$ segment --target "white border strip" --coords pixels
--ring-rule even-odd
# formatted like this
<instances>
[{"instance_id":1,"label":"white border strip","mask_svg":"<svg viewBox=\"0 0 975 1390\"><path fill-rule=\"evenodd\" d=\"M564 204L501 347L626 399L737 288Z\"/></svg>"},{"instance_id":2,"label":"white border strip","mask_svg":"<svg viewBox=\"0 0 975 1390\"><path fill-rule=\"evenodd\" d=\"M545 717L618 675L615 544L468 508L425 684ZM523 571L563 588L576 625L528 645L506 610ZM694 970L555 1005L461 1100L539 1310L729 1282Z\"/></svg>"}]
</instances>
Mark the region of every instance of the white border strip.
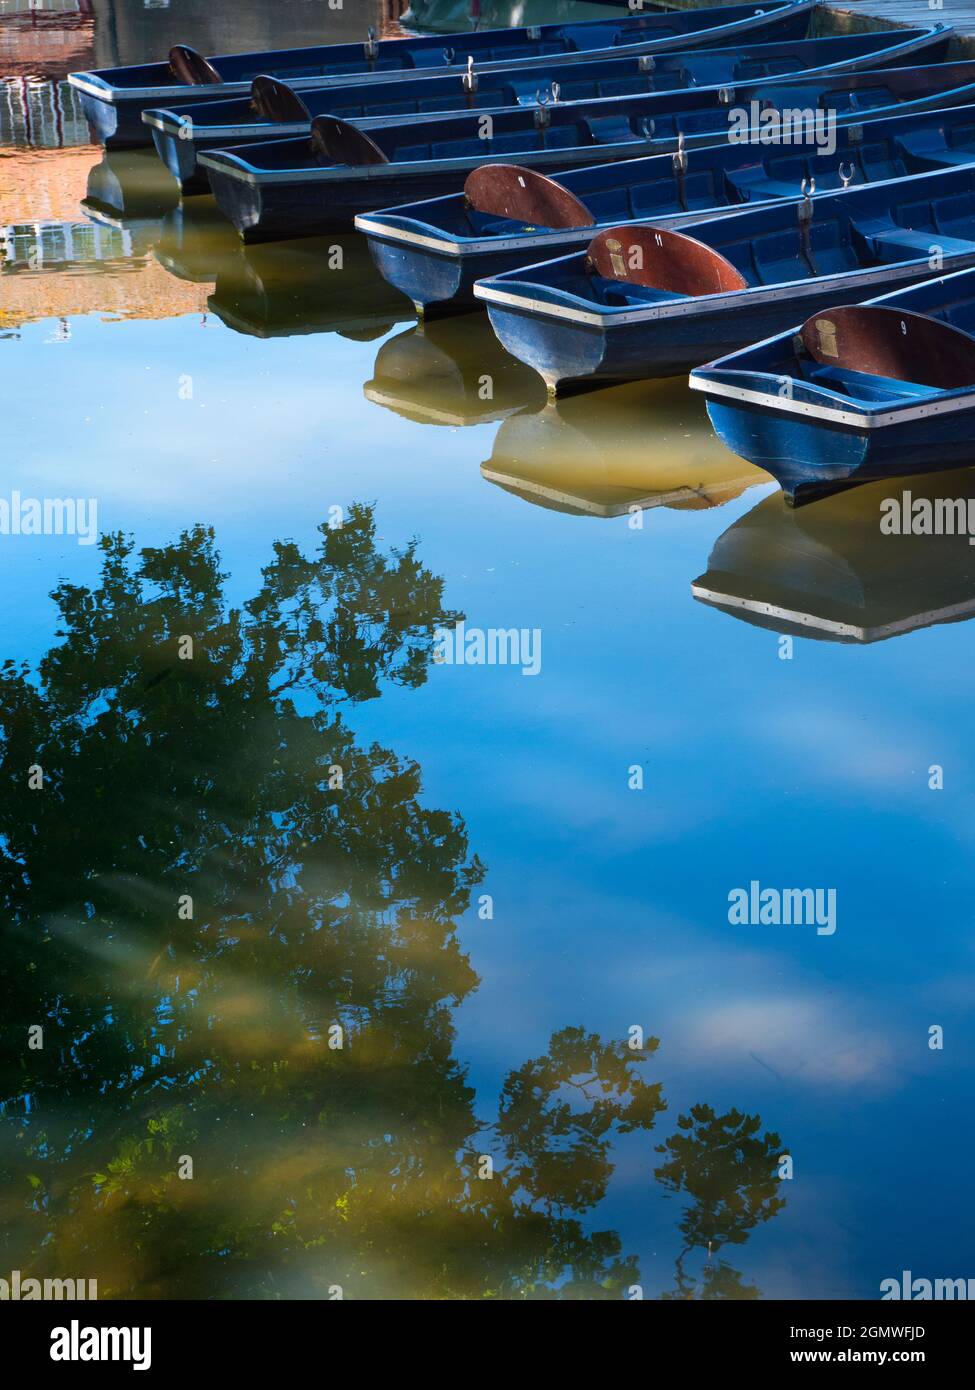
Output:
<instances>
[{"instance_id":1,"label":"white border strip","mask_svg":"<svg viewBox=\"0 0 975 1390\"><path fill-rule=\"evenodd\" d=\"M696 583L691 583L691 593L694 598L723 609L735 609L771 617L798 626L809 627L840 636L848 636L862 642L869 642L903 633L938 622L949 621L975 612L975 598L939 609L927 610L907 618L874 627L864 627L827 619L757 600L751 600L721 593Z\"/></svg>"},{"instance_id":2,"label":"white border strip","mask_svg":"<svg viewBox=\"0 0 975 1390\"><path fill-rule=\"evenodd\" d=\"M616 326L693 316L703 316L705 312L727 310L774 303L783 299L800 300L835 291L839 293L894 279L890 272L908 267L919 262L905 261L865 271L852 271L833 276L815 277L803 281L783 282L762 292L755 287L618 312L611 309L605 312L596 312L532 298L528 295L495 289L486 281L475 282L473 293L476 298L541 317L549 317L607 329ZM975 248L971 254L959 258L969 265L975 263ZM918 280L925 278L919 271Z\"/></svg>"},{"instance_id":3,"label":"white border strip","mask_svg":"<svg viewBox=\"0 0 975 1390\"><path fill-rule=\"evenodd\" d=\"M705 394L758 405L770 410L831 422L867 431L888 426L975 408L975 389L961 397L933 401L913 407L906 405L870 414L828 406L820 406L759 391L697 377L693 372L689 378L689 387Z\"/></svg>"}]
</instances>

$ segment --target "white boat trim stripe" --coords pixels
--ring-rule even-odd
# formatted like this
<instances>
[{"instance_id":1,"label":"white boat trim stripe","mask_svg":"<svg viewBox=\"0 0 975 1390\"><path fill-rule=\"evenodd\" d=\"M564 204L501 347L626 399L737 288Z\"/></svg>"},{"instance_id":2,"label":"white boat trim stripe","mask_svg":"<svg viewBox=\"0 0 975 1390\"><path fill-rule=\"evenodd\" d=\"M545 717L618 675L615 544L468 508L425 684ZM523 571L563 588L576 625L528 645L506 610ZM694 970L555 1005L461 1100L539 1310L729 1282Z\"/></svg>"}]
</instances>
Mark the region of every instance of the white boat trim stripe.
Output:
<instances>
[{"instance_id":1,"label":"white boat trim stripe","mask_svg":"<svg viewBox=\"0 0 975 1390\"><path fill-rule=\"evenodd\" d=\"M586 310L536 299L524 294L496 289L487 282L476 282L474 288L474 297L534 314L608 329L615 326L692 316L703 316L711 310L730 309L738 305L763 305L786 299L812 298L835 285L837 293L891 279L890 270L918 266L919 272L917 278L921 280L920 265L928 265L924 258L888 266L801 281L785 282L761 292L752 288L619 312L602 312ZM975 264L975 251L966 255L949 258L954 268Z\"/></svg>"},{"instance_id":2,"label":"white boat trim stripe","mask_svg":"<svg viewBox=\"0 0 975 1390\"><path fill-rule=\"evenodd\" d=\"M706 395L729 399L757 405L786 414L827 421L866 431L975 408L975 391L947 400L938 400L915 406L906 405L869 414L858 411L797 401L768 392L750 389L697 377L692 373L689 379L690 387Z\"/></svg>"},{"instance_id":3,"label":"white boat trim stripe","mask_svg":"<svg viewBox=\"0 0 975 1390\"><path fill-rule=\"evenodd\" d=\"M975 609L975 599L966 600L938 609L927 610L909 617L873 627L865 627L824 618L761 601L724 594L697 583L691 583L692 597L717 607L736 609L763 615L800 626L813 628L840 636L849 636L864 643L904 633L937 622L949 621L971 614Z\"/></svg>"}]
</instances>

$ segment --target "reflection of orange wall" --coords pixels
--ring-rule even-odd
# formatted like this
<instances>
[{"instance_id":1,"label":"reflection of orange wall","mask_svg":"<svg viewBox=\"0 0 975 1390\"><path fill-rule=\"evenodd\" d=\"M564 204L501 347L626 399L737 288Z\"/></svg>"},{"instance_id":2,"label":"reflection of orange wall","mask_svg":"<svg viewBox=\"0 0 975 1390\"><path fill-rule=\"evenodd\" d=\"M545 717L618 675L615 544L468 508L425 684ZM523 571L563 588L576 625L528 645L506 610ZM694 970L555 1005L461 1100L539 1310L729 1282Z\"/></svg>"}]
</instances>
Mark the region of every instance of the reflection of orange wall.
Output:
<instances>
[{"instance_id":1,"label":"reflection of orange wall","mask_svg":"<svg viewBox=\"0 0 975 1390\"><path fill-rule=\"evenodd\" d=\"M73 221L84 217L79 203L85 196L89 170L100 159L101 151L93 145L61 149L0 150L0 225L46 220Z\"/></svg>"},{"instance_id":2,"label":"reflection of orange wall","mask_svg":"<svg viewBox=\"0 0 975 1390\"><path fill-rule=\"evenodd\" d=\"M192 313L203 313L214 285L185 282L171 275L152 257L144 260L108 263L88 263L82 273L75 271L0 273L0 328L10 329L31 321L93 313L99 313L122 319L164 319Z\"/></svg>"},{"instance_id":3,"label":"reflection of orange wall","mask_svg":"<svg viewBox=\"0 0 975 1390\"><path fill-rule=\"evenodd\" d=\"M40 75L55 78L64 77L69 71L91 68L94 64L94 22L90 16L65 14L37 15L0 18L0 76Z\"/></svg>"},{"instance_id":4,"label":"reflection of orange wall","mask_svg":"<svg viewBox=\"0 0 975 1390\"><path fill-rule=\"evenodd\" d=\"M176 279L152 258L118 262L86 261L68 269L0 272L0 327L9 328L40 319L98 312L122 318L166 318L204 310L212 284L193 284ZM80 204L86 193L88 172L102 152L94 146L49 150L0 150L0 227L32 222L84 222Z\"/></svg>"}]
</instances>

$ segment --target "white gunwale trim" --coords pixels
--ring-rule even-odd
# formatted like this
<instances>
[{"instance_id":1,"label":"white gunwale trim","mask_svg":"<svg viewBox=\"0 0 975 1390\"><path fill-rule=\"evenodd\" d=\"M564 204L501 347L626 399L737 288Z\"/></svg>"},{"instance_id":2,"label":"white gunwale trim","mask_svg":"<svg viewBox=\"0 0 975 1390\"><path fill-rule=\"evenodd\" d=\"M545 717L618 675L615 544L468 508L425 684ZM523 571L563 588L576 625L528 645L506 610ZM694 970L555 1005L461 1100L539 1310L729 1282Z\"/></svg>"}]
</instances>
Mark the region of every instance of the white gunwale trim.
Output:
<instances>
[{"instance_id":1,"label":"white gunwale trim","mask_svg":"<svg viewBox=\"0 0 975 1390\"><path fill-rule=\"evenodd\" d=\"M892 279L891 270L903 270L921 263L923 258L863 271L845 272L836 276L812 278L806 281L784 282L761 291L751 288L630 310L598 312L532 298L528 294L496 289L487 281L475 282L473 293L476 298L541 317L548 317L607 329L616 326L667 319L705 315L713 310L731 310L738 306L763 305L784 299L797 300L815 297L835 285L837 293ZM967 265L975 264L975 247L971 253L957 258Z\"/></svg>"},{"instance_id":2,"label":"white gunwale trim","mask_svg":"<svg viewBox=\"0 0 975 1390\"><path fill-rule=\"evenodd\" d=\"M720 608L741 610L767 616L799 626L808 627L840 636L847 636L862 642L868 642L907 632L936 622L949 621L975 612L975 598L938 609L927 610L907 618L873 627L866 627L824 618L761 601L724 594L698 583L691 583L691 593L694 598Z\"/></svg>"},{"instance_id":3,"label":"white gunwale trim","mask_svg":"<svg viewBox=\"0 0 975 1390\"><path fill-rule=\"evenodd\" d=\"M689 379L690 387L706 395L762 406L772 411L826 421L868 432L872 430L975 408L975 391L969 391L963 396L931 401L921 405L904 405L871 413L781 398L773 393L745 388L697 377L692 373Z\"/></svg>"},{"instance_id":4,"label":"white gunwale trim","mask_svg":"<svg viewBox=\"0 0 975 1390\"><path fill-rule=\"evenodd\" d=\"M476 255L491 251L505 252L538 246L558 246L590 241L599 228L594 226L575 229L554 229L546 234L458 241L444 237L430 236L408 230L388 226L378 222L368 215L360 214L355 219L356 229L379 240L401 242L450 256Z\"/></svg>"},{"instance_id":5,"label":"white gunwale trim","mask_svg":"<svg viewBox=\"0 0 975 1390\"><path fill-rule=\"evenodd\" d=\"M557 257L559 247L586 243L601 230L608 226L641 225L648 219L640 218L594 224L586 227L552 229L545 233L530 235L457 240L443 235L429 235L377 221L373 215L361 214L355 218L356 229L381 241L400 242L447 256L460 257L496 252L500 254L537 247L552 248L552 257ZM653 219L653 226L671 230L690 222L706 222L733 215L741 210L739 206L722 206L713 209L682 211ZM764 202L749 205L749 210L765 206ZM783 200L770 200L777 204Z\"/></svg>"},{"instance_id":6,"label":"white gunwale trim","mask_svg":"<svg viewBox=\"0 0 975 1390\"><path fill-rule=\"evenodd\" d=\"M144 124L157 128L179 140L192 145L198 137L205 139L235 137L246 139L273 138L288 138L305 134L308 128L307 123L282 123L268 122L261 124L253 122L243 125L209 125L202 121L197 121L191 116L164 116L151 111L144 111L141 118ZM189 137L180 136L180 131L188 127L191 133Z\"/></svg>"},{"instance_id":7,"label":"white gunwale trim","mask_svg":"<svg viewBox=\"0 0 975 1390\"><path fill-rule=\"evenodd\" d=\"M327 183L350 180L359 181L384 181L401 175L472 171L487 164L511 162L513 152L509 151L478 156L431 160L393 161L384 165L350 166L313 166L275 170L251 169L238 155L226 156L226 152L212 151L199 153L199 162L230 177L252 185ZM631 149L631 141L597 146L520 152L522 156L531 156L531 168L563 163L567 154L585 153L587 158L576 161L574 167L604 163L614 151Z\"/></svg>"}]
</instances>

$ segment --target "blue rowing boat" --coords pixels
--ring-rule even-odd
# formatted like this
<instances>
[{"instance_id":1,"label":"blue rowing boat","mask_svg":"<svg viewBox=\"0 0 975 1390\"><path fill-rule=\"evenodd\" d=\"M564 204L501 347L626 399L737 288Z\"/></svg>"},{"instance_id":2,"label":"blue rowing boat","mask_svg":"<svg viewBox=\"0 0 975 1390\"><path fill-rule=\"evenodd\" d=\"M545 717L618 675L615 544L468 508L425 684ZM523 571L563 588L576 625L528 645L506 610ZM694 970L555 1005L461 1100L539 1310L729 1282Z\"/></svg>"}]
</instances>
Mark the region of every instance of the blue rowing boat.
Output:
<instances>
[{"instance_id":1,"label":"blue rowing boat","mask_svg":"<svg viewBox=\"0 0 975 1390\"><path fill-rule=\"evenodd\" d=\"M314 115L330 114L366 128L458 112L490 112L553 101L570 102L610 99L697 87L738 84L809 73L824 74L871 70L914 62L938 63L945 56L952 31L945 25L930 27L732 47L574 62L563 56L541 60L530 69L505 69L481 74L473 63L463 75L414 76L380 84L362 83L298 91L275 78L257 77L248 96L207 103L144 111L142 120L150 129L158 153L185 193L206 190L206 174L196 165L199 151L305 134Z\"/></svg>"},{"instance_id":2,"label":"blue rowing boat","mask_svg":"<svg viewBox=\"0 0 975 1390\"><path fill-rule=\"evenodd\" d=\"M205 102L247 93L255 77L265 73L285 80L297 89L346 84L368 78L369 82L393 80L408 72L462 72L470 55L483 70L514 66L525 68L557 54L583 62L602 54L647 53L731 42L760 35L802 39L817 0L765 0L764 5L737 5L685 11L665 11L622 18L483 31L463 35L460 46L446 44L442 36L378 40L371 29L365 42L206 57L181 44L171 49L168 61L72 73L67 80L79 92L94 141L114 147L149 144L151 138L141 119L142 111L172 103Z\"/></svg>"},{"instance_id":3,"label":"blue rowing boat","mask_svg":"<svg viewBox=\"0 0 975 1390\"><path fill-rule=\"evenodd\" d=\"M541 373L551 393L614 381L674 375L785 329L801 319L930 277L933 270L954 270L975 264L975 164L787 203L783 202L684 227L681 232L634 224L600 230L585 251L478 282L474 294L486 302L492 324L504 347Z\"/></svg>"},{"instance_id":4,"label":"blue rowing boat","mask_svg":"<svg viewBox=\"0 0 975 1390\"><path fill-rule=\"evenodd\" d=\"M570 171L553 180L537 172L497 164L470 176L464 193L357 216L356 227L366 235L378 270L427 317L468 310L474 303L474 282L554 257L587 244L598 229L628 221L649 221L668 229L726 214L729 209L799 196L803 179L815 185L817 197L849 183L856 186L975 161L975 104L904 116L886 116L836 127L836 151L828 154L779 144L725 143L695 150L681 158L664 154Z\"/></svg>"},{"instance_id":5,"label":"blue rowing boat","mask_svg":"<svg viewBox=\"0 0 975 1390\"><path fill-rule=\"evenodd\" d=\"M961 525L884 530L891 501L903 500L900 490L893 492L888 482L876 482L823 500L812 508L791 509L781 493L773 493L728 528L713 545L707 571L691 584L694 599L760 628L796 636L860 645L888 639L940 623L975 617L975 548L970 543L967 516L975 513L975 471L969 468L909 480L913 514L939 517L948 498Z\"/></svg>"},{"instance_id":6,"label":"blue rowing boat","mask_svg":"<svg viewBox=\"0 0 975 1390\"><path fill-rule=\"evenodd\" d=\"M491 116L475 113L363 130L331 116L315 116L308 136L201 153L216 201L247 241L314 234L350 223L356 214L461 190L469 174L481 166L504 162L552 172L633 157L674 145L683 134L685 149L715 142L722 134L733 143L763 142L778 131L781 140L830 144L838 126L858 123L866 117L930 109L975 100L975 62L817 77L801 77L731 88L714 87L661 93L648 96L510 110Z\"/></svg>"},{"instance_id":7,"label":"blue rowing boat","mask_svg":"<svg viewBox=\"0 0 975 1390\"><path fill-rule=\"evenodd\" d=\"M705 395L714 429L729 447L775 476L790 502L801 503L865 481L941 470L972 461L975 432L975 272L965 270L857 304L835 298L836 308L811 315L801 326L693 372L690 384ZM969 191L968 198L967 230L975 235L975 196ZM951 238L914 232L912 236L951 243ZM940 227L944 216L932 198Z\"/></svg>"}]
</instances>

